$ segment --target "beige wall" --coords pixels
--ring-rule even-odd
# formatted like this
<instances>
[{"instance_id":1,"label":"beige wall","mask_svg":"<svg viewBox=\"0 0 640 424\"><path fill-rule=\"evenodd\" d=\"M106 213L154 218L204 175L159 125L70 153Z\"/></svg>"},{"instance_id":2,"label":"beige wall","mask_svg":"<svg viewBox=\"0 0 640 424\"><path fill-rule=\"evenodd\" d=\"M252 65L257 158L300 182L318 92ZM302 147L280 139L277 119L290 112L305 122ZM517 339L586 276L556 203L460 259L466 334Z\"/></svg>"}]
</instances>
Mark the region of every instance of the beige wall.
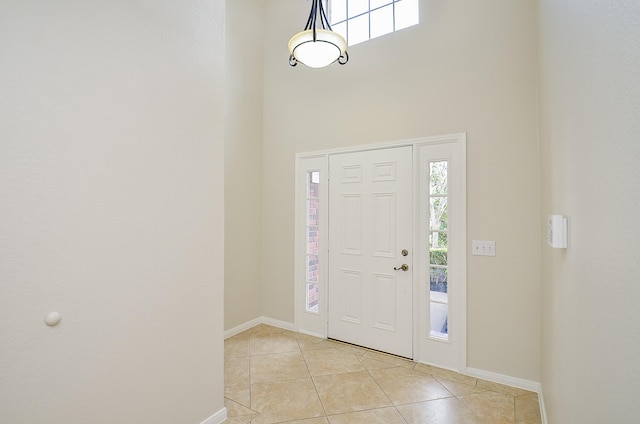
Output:
<instances>
[{"instance_id":1,"label":"beige wall","mask_svg":"<svg viewBox=\"0 0 640 424\"><path fill-rule=\"evenodd\" d=\"M160 2L68 2L4 1L0 18L0 205L0 423L200 423L223 408L223 98L224 2ZM60 311L63 321L56 327L47 327L42 320L49 311Z\"/></svg>"},{"instance_id":2,"label":"beige wall","mask_svg":"<svg viewBox=\"0 0 640 424\"><path fill-rule=\"evenodd\" d=\"M543 245L543 300L542 381L549 423L629 423L638 421L640 406L636 398L640 376L640 338L639 280L640 226L640 166L640 102L640 3L619 1L603 2L573 2L565 0L539 0L542 185L542 214L565 214L569 220L569 247L565 250L555 250Z\"/></svg>"},{"instance_id":3,"label":"beige wall","mask_svg":"<svg viewBox=\"0 0 640 424\"><path fill-rule=\"evenodd\" d=\"M262 33L263 19L262 0L235 0L227 2L226 16L227 20L226 37L225 130L225 329L230 329L262 316L262 143Z\"/></svg>"},{"instance_id":4,"label":"beige wall","mask_svg":"<svg viewBox=\"0 0 640 424\"><path fill-rule=\"evenodd\" d=\"M264 60L263 231L263 315L283 321L293 322L294 154L300 152L466 131L468 135L468 239L496 240L497 256L493 258L468 256L468 366L538 382L540 375L540 243L539 168L537 135L535 3L509 0L475 1L421 1L421 25L350 48L350 63L317 70L288 66L287 42L291 35L303 28L308 12L308 2L293 0L267 0L265 9L266 21Z\"/></svg>"}]
</instances>

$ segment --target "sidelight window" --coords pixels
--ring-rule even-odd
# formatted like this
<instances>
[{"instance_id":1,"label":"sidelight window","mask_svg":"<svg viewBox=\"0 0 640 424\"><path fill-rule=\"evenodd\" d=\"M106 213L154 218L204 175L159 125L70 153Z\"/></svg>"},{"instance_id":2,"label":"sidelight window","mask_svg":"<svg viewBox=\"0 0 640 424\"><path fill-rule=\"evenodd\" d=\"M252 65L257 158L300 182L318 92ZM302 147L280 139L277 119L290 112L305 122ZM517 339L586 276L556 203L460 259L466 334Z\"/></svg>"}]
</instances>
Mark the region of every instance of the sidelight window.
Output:
<instances>
[{"instance_id":1,"label":"sidelight window","mask_svg":"<svg viewBox=\"0 0 640 424\"><path fill-rule=\"evenodd\" d=\"M319 195L320 183L320 172L316 170L307 172L306 221L306 311L318 313L319 275L320 235L320 199Z\"/></svg>"},{"instance_id":2,"label":"sidelight window","mask_svg":"<svg viewBox=\"0 0 640 424\"><path fill-rule=\"evenodd\" d=\"M430 322L430 335L437 338L448 339L448 239L449 221L448 206L449 202L448 177L448 161L430 161L428 170L429 182L429 193L428 197L429 207L429 244L429 252Z\"/></svg>"}]
</instances>

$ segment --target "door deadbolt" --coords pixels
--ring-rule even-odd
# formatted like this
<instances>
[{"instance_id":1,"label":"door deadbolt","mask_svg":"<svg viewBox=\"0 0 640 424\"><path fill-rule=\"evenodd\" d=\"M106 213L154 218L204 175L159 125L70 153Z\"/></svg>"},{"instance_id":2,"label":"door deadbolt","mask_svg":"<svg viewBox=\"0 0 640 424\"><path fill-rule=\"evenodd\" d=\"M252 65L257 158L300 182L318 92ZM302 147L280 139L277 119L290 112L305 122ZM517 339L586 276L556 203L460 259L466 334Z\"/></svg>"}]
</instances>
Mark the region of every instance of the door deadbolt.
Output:
<instances>
[{"instance_id":1,"label":"door deadbolt","mask_svg":"<svg viewBox=\"0 0 640 424\"><path fill-rule=\"evenodd\" d=\"M399 267L395 267L392 269L397 270L408 271L409 267L407 264L403 264Z\"/></svg>"},{"instance_id":2,"label":"door deadbolt","mask_svg":"<svg viewBox=\"0 0 640 424\"><path fill-rule=\"evenodd\" d=\"M406 256L404 257L408 256L409 253L407 249L403 249L401 252L402 256Z\"/></svg>"}]
</instances>

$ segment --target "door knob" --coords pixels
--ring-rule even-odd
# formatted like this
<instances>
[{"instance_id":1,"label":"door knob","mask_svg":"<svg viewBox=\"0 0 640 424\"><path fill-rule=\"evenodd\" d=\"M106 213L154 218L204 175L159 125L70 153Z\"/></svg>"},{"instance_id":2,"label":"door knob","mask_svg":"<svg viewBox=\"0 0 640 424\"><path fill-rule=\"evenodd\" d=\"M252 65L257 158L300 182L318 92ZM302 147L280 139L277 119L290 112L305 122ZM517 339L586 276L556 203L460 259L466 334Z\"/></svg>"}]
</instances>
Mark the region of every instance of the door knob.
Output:
<instances>
[{"instance_id":1,"label":"door knob","mask_svg":"<svg viewBox=\"0 0 640 424\"><path fill-rule=\"evenodd\" d=\"M409 267L407 264L403 264L399 267L395 267L392 269L397 270L408 271Z\"/></svg>"}]
</instances>

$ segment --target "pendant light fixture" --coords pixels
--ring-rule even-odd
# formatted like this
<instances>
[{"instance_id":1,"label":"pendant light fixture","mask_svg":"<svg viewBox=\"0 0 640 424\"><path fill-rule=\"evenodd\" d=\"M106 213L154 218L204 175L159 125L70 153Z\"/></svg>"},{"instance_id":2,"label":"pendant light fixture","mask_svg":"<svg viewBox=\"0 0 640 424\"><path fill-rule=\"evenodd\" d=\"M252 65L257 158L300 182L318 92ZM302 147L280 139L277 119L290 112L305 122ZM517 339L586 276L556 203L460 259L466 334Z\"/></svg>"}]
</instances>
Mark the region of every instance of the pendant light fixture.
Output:
<instances>
[{"instance_id":1,"label":"pendant light fixture","mask_svg":"<svg viewBox=\"0 0 640 424\"><path fill-rule=\"evenodd\" d=\"M347 46L347 42L340 34L333 32L327 18L323 4L323 0L312 0L311 10L304 31L295 34L289 41L288 46L290 53L289 64L294 67L299 62L313 68L319 68L327 66L336 61L342 65L346 64L349 57L346 50Z\"/></svg>"}]
</instances>

